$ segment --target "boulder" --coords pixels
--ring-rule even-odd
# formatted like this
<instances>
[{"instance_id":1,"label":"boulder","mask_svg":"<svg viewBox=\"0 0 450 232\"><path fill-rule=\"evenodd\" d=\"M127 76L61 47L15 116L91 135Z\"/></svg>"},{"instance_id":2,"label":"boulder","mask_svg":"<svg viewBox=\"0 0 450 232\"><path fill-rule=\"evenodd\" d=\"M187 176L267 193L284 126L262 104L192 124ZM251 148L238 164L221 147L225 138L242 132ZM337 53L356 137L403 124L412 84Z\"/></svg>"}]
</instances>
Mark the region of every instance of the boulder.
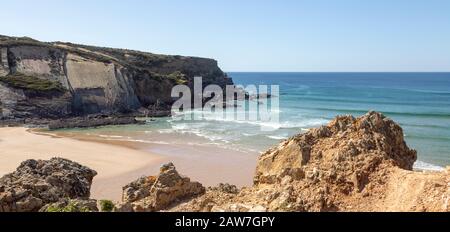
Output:
<instances>
[{"instance_id":1,"label":"boulder","mask_svg":"<svg viewBox=\"0 0 450 232\"><path fill-rule=\"evenodd\" d=\"M194 197L202 194L205 192L205 188L198 182L192 182L189 178L181 176L177 171L172 162L161 167L159 175L154 177L143 177L134 182L131 183L123 188L123 204L117 207L117 211L127 211L129 210L137 212L151 212L163 210L174 204Z\"/></svg>"},{"instance_id":2,"label":"boulder","mask_svg":"<svg viewBox=\"0 0 450 232\"><path fill-rule=\"evenodd\" d=\"M151 176L147 177L142 177L135 181L123 187L122 201L125 202L135 202L143 199L150 196L151 187L152 188L156 181L156 177L154 176Z\"/></svg>"},{"instance_id":3,"label":"boulder","mask_svg":"<svg viewBox=\"0 0 450 232\"><path fill-rule=\"evenodd\" d=\"M287 174L297 180L305 177L313 181L320 180L326 173L332 178L339 176L349 182L353 182L360 191L364 186L368 175L379 166L383 164L390 164L406 170L412 170L413 165L417 158L417 152L409 148L405 143L402 128L390 119L377 112L371 112L357 119L351 116L344 116L338 117L327 125L296 136L271 149L262 155L258 161L257 172L254 180L255 184L271 184L281 181Z\"/></svg>"},{"instance_id":4,"label":"boulder","mask_svg":"<svg viewBox=\"0 0 450 232\"><path fill-rule=\"evenodd\" d=\"M16 171L1 178L0 179L0 212L32 212L40 210L44 205L57 202L64 198L75 199L75 198L88 199L90 195L90 189L93 178L97 173L93 170L71 161L59 158L54 158L48 161L38 160L28 160L24 162L18 167Z\"/></svg>"}]
</instances>

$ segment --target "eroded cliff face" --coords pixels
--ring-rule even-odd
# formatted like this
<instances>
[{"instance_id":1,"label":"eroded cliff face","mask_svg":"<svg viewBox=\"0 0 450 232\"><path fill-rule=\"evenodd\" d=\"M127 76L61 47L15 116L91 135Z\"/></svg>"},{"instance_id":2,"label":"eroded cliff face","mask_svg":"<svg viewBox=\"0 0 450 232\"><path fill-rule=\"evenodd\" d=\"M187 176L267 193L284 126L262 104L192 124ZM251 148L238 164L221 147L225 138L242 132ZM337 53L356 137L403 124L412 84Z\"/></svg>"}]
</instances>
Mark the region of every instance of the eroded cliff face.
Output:
<instances>
[{"instance_id":1,"label":"eroded cliff face","mask_svg":"<svg viewBox=\"0 0 450 232\"><path fill-rule=\"evenodd\" d=\"M142 107L153 109L168 109L173 100L170 95L172 87L178 84L186 84L192 86L193 76L203 76L205 84L217 84L223 87L233 83L218 66L216 61L202 58L158 55L142 52L118 49L103 48L65 43L46 43L27 38L19 38L0 36L0 119L34 117L52 118L99 113L127 113L135 111ZM52 89L47 87L57 85L63 88Z\"/></svg>"},{"instance_id":2,"label":"eroded cliff face","mask_svg":"<svg viewBox=\"0 0 450 232\"><path fill-rule=\"evenodd\" d=\"M128 76L123 74L124 67L111 63L105 63L84 58L81 56L68 53L65 64L69 86L72 90L74 94L74 110L78 112L87 113L93 113L105 111L124 111L137 109L140 104L132 86L132 81ZM150 95L153 93L147 93Z\"/></svg>"}]
</instances>

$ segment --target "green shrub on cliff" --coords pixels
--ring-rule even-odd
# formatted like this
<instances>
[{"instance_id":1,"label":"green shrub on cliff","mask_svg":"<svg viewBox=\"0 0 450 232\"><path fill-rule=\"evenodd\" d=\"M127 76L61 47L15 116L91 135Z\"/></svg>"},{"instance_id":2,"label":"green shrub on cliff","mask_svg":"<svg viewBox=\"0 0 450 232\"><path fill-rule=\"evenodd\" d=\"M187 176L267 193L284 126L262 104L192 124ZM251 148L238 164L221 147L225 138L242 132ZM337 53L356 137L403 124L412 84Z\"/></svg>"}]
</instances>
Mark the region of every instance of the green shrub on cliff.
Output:
<instances>
[{"instance_id":1,"label":"green shrub on cliff","mask_svg":"<svg viewBox=\"0 0 450 232\"><path fill-rule=\"evenodd\" d=\"M65 88L58 82L49 80L41 79L34 77L28 76L21 74L13 74L4 77L0 77L0 82L4 83L9 86L13 88L43 92L64 92Z\"/></svg>"},{"instance_id":2,"label":"green shrub on cliff","mask_svg":"<svg viewBox=\"0 0 450 232\"><path fill-rule=\"evenodd\" d=\"M69 212L67 213L74 212L90 212L90 210L86 207L80 207L77 203L73 201L69 201L69 202L66 206L62 207L56 206L57 205L52 205L47 208L46 212L62 212L64 213Z\"/></svg>"},{"instance_id":3,"label":"green shrub on cliff","mask_svg":"<svg viewBox=\"0 0 450 232\"><path fill-rule=\"evenodd\" d=\"M175 71L175 72L168 75L167 78L173 80L176 84L181 85L186 84L188 82L186 78L186 75L179 71Z\"/></svg>"},{"instance_id":4,"label":"green shrub on cliff","mask_svg":"<svg viewBox=\"0 0 450 232\"><path fill-rule=\"evenodd\" d=\"M178 85L183 85L188 83L188 81L185 74L179 71L175 71L175 72L168 74L163 74L152 72L148 72L149 75L150 73L150 77L158 81L169 80Z\"/></svg>"},{"instance_id":5,"label":"green shrub on cliff","mask_svg":"<svg viewBox=\"0 0 450 232\"><path fill-rule=\"evenodd\" d=\"M115 206L113 202L109 200L101 200L100 203L100 210L103 212L112 212Z\"/></svg>"}]
</instances>

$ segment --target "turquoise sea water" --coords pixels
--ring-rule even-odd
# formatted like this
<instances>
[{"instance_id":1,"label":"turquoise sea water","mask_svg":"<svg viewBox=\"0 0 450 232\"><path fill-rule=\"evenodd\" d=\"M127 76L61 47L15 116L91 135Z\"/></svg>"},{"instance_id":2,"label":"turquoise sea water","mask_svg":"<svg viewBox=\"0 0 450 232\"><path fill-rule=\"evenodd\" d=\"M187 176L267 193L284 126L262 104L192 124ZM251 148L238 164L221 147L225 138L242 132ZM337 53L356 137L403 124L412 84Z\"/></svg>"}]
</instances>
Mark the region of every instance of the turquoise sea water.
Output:
<instances>
[{"instance_id":1,"label":"turquoise sea water","mask_svg":"<svg viewBox=\"0 0 450 232\"><path fill-rule=\"evenodd\" d=\"M351 114L357 116L364 114L369 110L374 110L382 112L399 123L404 129L405 137L408 145L418 150L420 161L441 166L450 165L450 73L232 73L235 82L245 85L255 83L280 85L281 98L280 103L282 122L302 123L327 121L339 114ZM281 130L279 136L291 134L292 130Z\"/></svg>"},{"instance_id":2,"label":"turquoise sea water","mask_svg":"<svg viewBox=\"0 0 450 232\"><path fill-rule=\"evenodd\" d=\"M326 123L337 115L348 114L359 116L364 114L371 110L379 111L398 122L404 129L405 137L409 146L417 150L419 154L418 168L433 169L450 165L450 73L229 73L236 84L248 85L253 84L280 85L280 122L276 124L271 124L273 131L261 131L259 123L240 121L220 120L213 117L205 117L199 121L191 121L177 120L173 118L161 118L146 125L132 126L107 127L96 129L82 130L83 134L87 132L110 139L123 139L158 144L167 144L174 143L224 147L248 153L255 153L263 151L290 136L303 132L309 128L319 126Z\"/></svg>"}]
</instances>

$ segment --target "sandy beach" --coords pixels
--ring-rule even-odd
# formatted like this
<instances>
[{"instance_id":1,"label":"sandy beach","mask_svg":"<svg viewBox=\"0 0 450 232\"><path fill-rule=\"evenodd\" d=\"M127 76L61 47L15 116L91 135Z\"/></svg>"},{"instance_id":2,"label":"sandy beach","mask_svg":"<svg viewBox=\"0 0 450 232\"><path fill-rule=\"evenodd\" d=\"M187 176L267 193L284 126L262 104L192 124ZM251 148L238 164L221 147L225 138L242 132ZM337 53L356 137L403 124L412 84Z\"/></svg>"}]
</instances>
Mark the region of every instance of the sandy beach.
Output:
<instances>
[{"instance_id":1,"label":"sandy beach","mask_svg":"<svg viewBox=\"0 0 450 232\"><path fill-rule=\"evenodd\" d=\"M64 133L52 134L47 134L30 130L26 128L16 127L18 128L0 128L0 177L15 170L20 163L28 159L49 159L53 157L60 157L72 160L95 170L99 173L94 179L90 197L98 199L111 199L115 201L120 201L122 187L143 175L156 175L162 163L173 162L181 173L208 186L212 186L222 183L229 183L241 186L250 186L255 169L257 156L251 156L228 150L209 147L197 146L153 145L121 141L95 140L85 136L71 138L65 137Z\"/></svg>"}]
</instances>

